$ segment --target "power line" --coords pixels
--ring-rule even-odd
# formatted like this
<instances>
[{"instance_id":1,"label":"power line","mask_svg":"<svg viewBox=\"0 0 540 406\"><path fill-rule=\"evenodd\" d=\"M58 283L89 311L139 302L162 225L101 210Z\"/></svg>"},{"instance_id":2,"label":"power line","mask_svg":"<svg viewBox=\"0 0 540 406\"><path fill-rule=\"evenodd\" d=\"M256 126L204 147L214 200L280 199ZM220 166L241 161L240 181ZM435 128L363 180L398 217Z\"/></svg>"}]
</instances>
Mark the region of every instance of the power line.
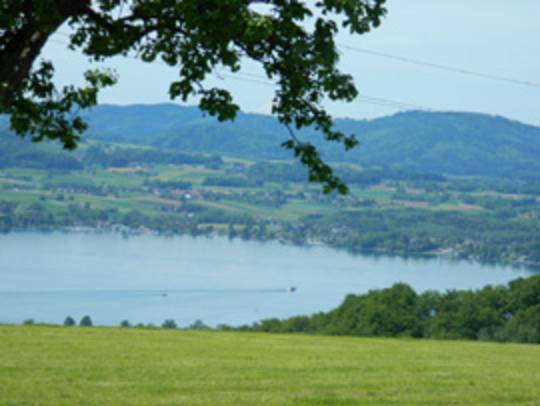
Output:
<instances>
[{"instance_id":1,"label":"power line","mask_svg":"<svg viewBox=\"0 0 540 406\"><path fill-rule=\"evenodd\" d=\"M366 103L375 104L383 106L394 107L400 109L413 109L431 111L438 111L430 107L425 106L417 104L407 102L403 102L389 99L364 95L360 94L358 97L359 101Z\"/></svg>"},{"instance_id":2,"label":"power line","mask_svg":"<svg viewBox=\"0 0 540 406\"><path fill-rule=\"evenodd\" d=\"M388 107L405 108L410 108L422 110L434 110L434 109L417 104L406 102L399 101L377 97L366 95L360 94L357 99L357 101L372 104ZM248 78L244 78L238 77L233 75L219 72L219 76L237 80L250 82L262 84L268 86L273 87L276 85L270 81L264 80L267 78L263 76L251 73L243 72L236 72L237 75L244 75L250 77ZM251 78L261 79L259 80L255 80Z\"/></svg>"},{"instance_id":3,"label":"power line","mask_svg":"<svg viewBox=\"0 0 540 406\"><path fill-rule=\"evenodd\" d=\"M266 80L262 80L252 79L252 77L266 79L265 77L252 74L243 72L236 72L235 75L244 75L249 76L248 78L244 77L239 77L232 74L224 73L221 71L217 71L215 74L218 78L222 80L226 78L246 82L254 83L263 85L274 88L275 84L271 82Z\"/></svg>"},{"instance_id":4,"label":"power line","mask_svg":"<svg viewBox=\"0 0 540 406\"><path fill-rule=\"evenodd\" d=\"M461 74L497 81L531 87L540 87L540 83L522 80L475 71L453 66L445 65L411 58L367 49L354 47L347 45L338 43L338 47L344 49L348 50L373 56L396 60L401 62L435 69L448 71Z\"/></svg>"},{"instance_id":5,"label":"power line","mask_svg":"<svg viewBox=\"0 0 540 406\"><path fill-rule=\"evenodd\" d=\"M366 95L359 95L355 101L358 103L369 104L377 106L400 110L401 109L412 109L430 111L437 111L435 109L412 103L377 97ZM275 87L274 83L267 80L265 76L247 72L235 72L235 74L224 73L223 71L217 71L214 75L219 79L223 80L225 78L249 83L253 83L270 87ZM67 46L70 44L61 40L51 39L49 41L53 43ZM170 66L160 61L157 60L150 63L158 64L164 66ZM136 60L140 60L136 57L132 56L123 56L127 58Z\"/></svg>"},{"instance_id":6,"label":"power line","mask_svg":"<svg viewBox=\"0 0 540 406\"><path fill-rule=\"evenodd\" d=\"M364 48L355 47L342 43L338 43L338 48L349 50L355 52L378 57L394 60L401 62L430 68L439 70L443 70L464 75L472 76L480 78L531 87L540 87L540 83L512 78L468 69L454 66L446 65L428 61L397 55L373 50ZM68 33L58 32L56 33L65 37L71 37Z\"/></svg>"}]
</instances>

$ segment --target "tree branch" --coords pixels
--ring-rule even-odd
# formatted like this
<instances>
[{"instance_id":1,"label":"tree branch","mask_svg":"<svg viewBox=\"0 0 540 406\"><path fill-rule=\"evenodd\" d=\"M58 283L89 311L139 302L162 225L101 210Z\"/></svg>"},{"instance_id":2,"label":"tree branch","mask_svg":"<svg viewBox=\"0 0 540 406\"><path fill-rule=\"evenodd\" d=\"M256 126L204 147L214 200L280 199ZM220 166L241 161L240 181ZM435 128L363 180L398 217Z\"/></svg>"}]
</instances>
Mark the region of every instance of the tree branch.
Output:
<instances>
[{"instance_id":1,"label":"tree branch","mask_svg":"<svg viewBox=\"0 0 540 406\"><path fill-rule=\"evenodd\" d=\"M21 7L21 15L17 16L23 26L15 31L7 31L0 39L2 46L0 52L0 111L9 106L15 94L20 87L24 79L28 78L34 62L51 34L71 16L79 11L88 1L54 0L54 6L57 10L52 10L46 21L48 28L44 28L44 22L32 15L32 2L25 1Z\"/></svg>"}]
</instances>

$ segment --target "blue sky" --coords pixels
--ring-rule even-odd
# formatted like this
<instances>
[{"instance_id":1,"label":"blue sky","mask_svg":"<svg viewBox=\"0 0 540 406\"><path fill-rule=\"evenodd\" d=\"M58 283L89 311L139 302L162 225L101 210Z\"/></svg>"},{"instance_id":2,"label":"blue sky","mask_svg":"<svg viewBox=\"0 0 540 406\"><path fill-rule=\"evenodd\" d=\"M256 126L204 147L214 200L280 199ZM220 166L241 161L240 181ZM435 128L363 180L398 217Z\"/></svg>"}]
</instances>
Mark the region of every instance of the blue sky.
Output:
<instances>
[{"instance_id":1,"label":"blue sky","mask_svg":"<svg viewBox=\"0 0 540 406\"><path fill-rule=\"evenodd\" d=\"M339 34L338 43L350 46L522 80L540 84L540 0L459 0L445 1L423 0L388 0L388 14L381 27L366 35L353 37L345 33ZM341 65L342 70L352 74L362 95L400 101L431 108L435 110L470 111L500 115L540 126L540 87L530 87L489 80L413 65L343 49ZM119 104L168 102L168 84L178 76L174 69L157 64L151 65L125 58L114 58L105 65L118 70L121 79L117 86L102 93L99 102ZM207 83L217 85L230 89L243 111L269 113L273 88L259 84L226 78L221 79L216 76ZM79 83L83 72L90 65L87 59L68 50L61 43L51 42L44 50L43 57L55 61L58 84ZM396 113L400 109L355 102L351 104L328 104L327 108L337 117L368 118ZM248 63L243 70L248 73L261 74L257 67ZM58 41L66 41L65 37L60 34L53 36Z\"/></svg>"}]
</instances>

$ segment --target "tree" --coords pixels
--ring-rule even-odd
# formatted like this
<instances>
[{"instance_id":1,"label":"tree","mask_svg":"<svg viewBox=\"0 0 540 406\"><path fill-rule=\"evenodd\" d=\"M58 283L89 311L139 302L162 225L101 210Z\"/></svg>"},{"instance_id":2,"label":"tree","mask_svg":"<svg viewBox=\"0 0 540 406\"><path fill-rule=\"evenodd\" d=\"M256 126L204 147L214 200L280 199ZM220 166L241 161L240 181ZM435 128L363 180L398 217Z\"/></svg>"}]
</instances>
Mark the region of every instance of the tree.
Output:
<instances>
[{"instance_id":1,"label":"tree","mask_svg":"<svg viewBox=\"0 0 540 406\"><path fill-rule=\"evenodd\" d=\"M79 325L83 327L89 327L93 326L93 323L90 317L91 316L86 315L85 316L81 318Z\"/></svg>"},{"instance_id":2,"label":"tree","mask_svg":"<svg viewBox=\"0 0 540 406\"><path fill-rule=\"evenodd\" d=\"M189 329L198 330L205 330L210 328L202 321L203 320L198 319L189 326Z\"/></svg>"},{"instance_id":3,"label":"tree","mask_svg":"<svg viewBox=\"0 0 540 406\"><path fill-rule=\"evenodd\" d=\"M177 325L175 321L171 319L167 319L162 323L161 327L167 329L176 329L177 327Z\"/></svg>"},{"instance_id":4,"label":"tree","mask_svg":"<svg viewBox=\"0 0 540 406\"><path fill-rule=\"evenodd\" d=\"M64 326L74 326L76 323L74 319L70 316L67 316L64 321Z\"/></svg>"},{"instance_id":5,"label":"tree","mask_svg":"<svg viewBox=\"0 0 540 406\"><path fill-rule=\"evenodd\" d=\"M540 304L521 310L508 322L507 328L508 332L508 336L512 341L530 343L540 343Z\"/></svg>"},{"instance_id":6,"label":"tree","mask_svg":"<svg viewBox=\"0 0 540 406\"><path fill-rule=\"evenodd\" d=\"M72 30L69 46L99 62L116 55L134 54L144 62L159 60L179 70L179 79L169 85L170 98L185 101L191 96L197 96L202 110L221 121L234 118L239 109L226 89L204 87L204 79L220 65L235 73L241 69L242 57L260 64L268 78L277 84L271 111L286 128L290 138L283 144L307 167L309 180L322 182L325 193L335 189L345 194L347 187L322 159L313 144L298 139L294 130L312 126L324 135L326 140L341 143L348 150L358 143L353 135L333 130L333 119L322 106L323 100L352 101L358 93L351 76L337 70L339 58L334 39L340 27L354 34L364 34L379 25L386 11L384 7L386 0L321 0L310 6L298 0L78 0L0 0L0 113L9 113L11 127L19 136L30 135L35 142L47 139L59 140L66 149L74 149L87 126L75 111L96 105L98 90L115 83L117 78L114 72L107 70L88 70L85 75L87 85L82 88L68 86L58 91L53 84L54 67L49 61L36 62L42 49L53 33L66 22ZM272 9L269 13L258 12L252 3L265 3Z\"/></svg>"}]
</instances>

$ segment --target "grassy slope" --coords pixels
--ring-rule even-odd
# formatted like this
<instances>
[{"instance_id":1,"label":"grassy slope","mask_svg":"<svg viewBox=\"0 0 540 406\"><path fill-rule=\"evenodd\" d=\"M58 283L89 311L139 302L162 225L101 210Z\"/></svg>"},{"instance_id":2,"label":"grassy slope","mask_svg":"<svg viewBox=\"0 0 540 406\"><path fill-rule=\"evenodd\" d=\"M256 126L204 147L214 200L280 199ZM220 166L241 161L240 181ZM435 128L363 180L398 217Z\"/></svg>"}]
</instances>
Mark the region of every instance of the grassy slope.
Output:
<instances>
[{"instance_id":1,"label":"grassy slope","mask_svg":"<svg viewBox=\"0 0 540 406\"><path fill-rule=\"evenodd\" d=\"M490 344L467 342L422 341L274 335L261 334L101 328L22 327L0 326L0 404L150 404L215 404L338 405L361 404L487 404L540 404L540 346Z\"/></svg>"}]
</instances>

